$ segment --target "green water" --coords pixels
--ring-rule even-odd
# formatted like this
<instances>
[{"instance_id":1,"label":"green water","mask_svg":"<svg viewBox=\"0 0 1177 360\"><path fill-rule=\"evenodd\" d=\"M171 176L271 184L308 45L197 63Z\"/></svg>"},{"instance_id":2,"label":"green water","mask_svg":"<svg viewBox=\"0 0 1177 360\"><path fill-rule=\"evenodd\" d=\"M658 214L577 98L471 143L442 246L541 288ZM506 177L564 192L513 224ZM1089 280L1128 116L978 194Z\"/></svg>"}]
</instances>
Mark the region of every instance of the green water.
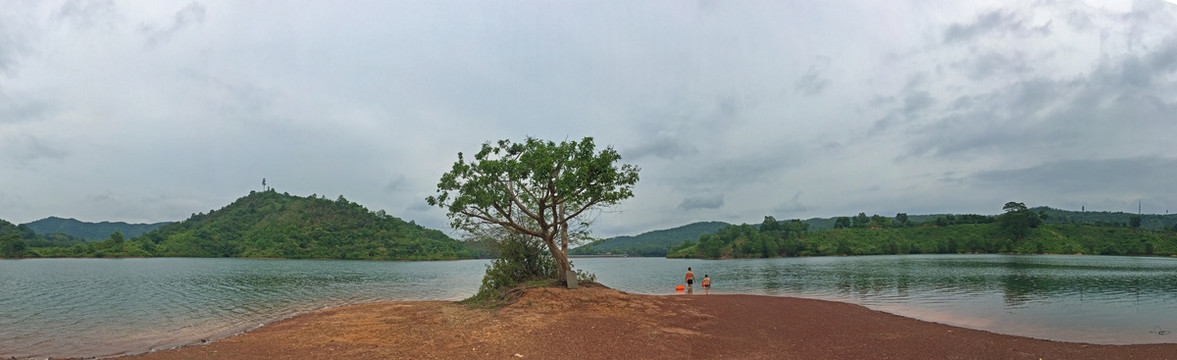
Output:
<instances>
[{"instance_id":1,"label":"green water","mask_svg":"<svg viewBox=\"0 0 1177 360\"><path fill-rule=\"evenodd\" d=\"M0 261L0 357L99 356L134 353L224 337L283 318L328 307L376 301L455 300L474 294L487 261L408 262L228 259L29 259ZM811 297L855 303L908 317L1009 334L1056 340L1112 344L1177 342L1171 331L1177 330L1177 259L1128 257L972 255L913 255L732 260L676 260L656 258L574 258L575 266L596 274L600 282L617 289L645 294L673 294L688 266L699 276L710 275L714 282L712 294L732 293Z\"/></svg>"}]
</instances>

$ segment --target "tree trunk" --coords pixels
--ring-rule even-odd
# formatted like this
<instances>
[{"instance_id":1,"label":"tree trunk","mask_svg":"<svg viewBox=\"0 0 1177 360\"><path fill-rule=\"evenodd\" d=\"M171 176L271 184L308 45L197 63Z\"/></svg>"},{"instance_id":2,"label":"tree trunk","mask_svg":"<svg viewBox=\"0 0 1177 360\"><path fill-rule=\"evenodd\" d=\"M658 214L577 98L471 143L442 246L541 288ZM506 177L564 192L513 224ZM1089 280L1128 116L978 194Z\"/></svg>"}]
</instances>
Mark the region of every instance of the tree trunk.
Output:
<instances>
[{"instance_id":1,"label":"tree trunk","mask_svg":"<svg viewBox=\"0 0 1177 360\"><path fill-rule=\"evenodd\" d=\"M556 234L548 234L549 238L543 239L557 263L558 269L557 277L558 281L567 285L568 274L571 270L571 266L566 251L562 251L560 246L556 244L556 240L554 238Z\"/></svg>"},{"instance_id":2,"label":"tree trunk","mask_svg":"<svg viewBox=\"0 0 1177 360\"><path fill-rule=\"evenodd\" d=\"M553 256L557 262L558 268L558 279L561 283L568 284L568 273L571 272L571 266L568 258L566 253L559 251L558 248L553 248Z\"/></svg>"},{"instance_id":3,"label":"tree trunk","mask_svg":"<svg viewBox=\"0 0 1177 360\"><path fill-rule=\"evenodd\" d=\"M560 271L558 275L561 281L565 283L568 288L576 288L575 276L570 277L569 272L571 272L571 263L567 256L569 239L567 230L568 226L565 218L564 205L562 204L557 207L556 212L557 225L560 231L560 248L552 252L560 252L560 255L556 256Z\"/></svg>"}]
</instances>

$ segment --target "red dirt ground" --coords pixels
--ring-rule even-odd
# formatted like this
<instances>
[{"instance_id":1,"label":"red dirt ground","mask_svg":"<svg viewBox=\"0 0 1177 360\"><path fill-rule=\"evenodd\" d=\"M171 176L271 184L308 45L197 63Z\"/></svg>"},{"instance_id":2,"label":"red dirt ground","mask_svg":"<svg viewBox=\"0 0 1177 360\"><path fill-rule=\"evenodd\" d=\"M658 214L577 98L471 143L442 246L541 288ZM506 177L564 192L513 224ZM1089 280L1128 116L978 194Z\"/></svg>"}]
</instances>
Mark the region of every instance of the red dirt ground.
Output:
<instances>
[{"instance_id":1,"label":"red dirt ground","mask_svg":"<svg viewBox=\"0 0 1177 360\"><path fill-rule=\"evenodd\" d=\"M365 304L321 311L274 323L244 334L208 344L155 352L131 357L138 359L518 359L928 359L1177 359L1177 344L1125 345L1092 345L1031 339L930 323L870 310L858 305L807 299L746 295L707 295L669 296L634 295L592 284L577 289L543 288L528 289L518 301L498 309L476 309L450 302L396 302Z\"/></svg>"}]
</instances>

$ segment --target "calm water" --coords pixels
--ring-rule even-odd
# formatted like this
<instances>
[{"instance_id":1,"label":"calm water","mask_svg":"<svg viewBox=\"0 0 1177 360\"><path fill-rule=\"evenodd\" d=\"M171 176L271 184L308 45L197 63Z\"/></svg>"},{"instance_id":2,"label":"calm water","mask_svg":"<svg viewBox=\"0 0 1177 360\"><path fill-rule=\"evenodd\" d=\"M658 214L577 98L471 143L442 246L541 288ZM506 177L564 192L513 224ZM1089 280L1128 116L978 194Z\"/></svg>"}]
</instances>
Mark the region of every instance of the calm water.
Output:
<instances>
[{"instance_id":1,"label":"calm water","mask_svg":"<svg viewBox=\"0 0 1177 360\"><path fill-rule=\"evenodd\" d=\"M97 356L139 352L223 337L269 322L318 309L357 303L393 300L457 300L476 292L486 261L417 262L221 259L31 259L0 261L0 358L46 356ZM575 266L596 274L600 282L624 291L651 294L673 294L688 265L701 277L705 273L713 277L713 292L809 297L854 303L904 316L1003 333L1050 339L1099 343L1177 343L1177 281L1177 259L1085 256L918 255L734 260L711 261L646 258L595 258L574 260Z\"/></svg>"}]
</instances>

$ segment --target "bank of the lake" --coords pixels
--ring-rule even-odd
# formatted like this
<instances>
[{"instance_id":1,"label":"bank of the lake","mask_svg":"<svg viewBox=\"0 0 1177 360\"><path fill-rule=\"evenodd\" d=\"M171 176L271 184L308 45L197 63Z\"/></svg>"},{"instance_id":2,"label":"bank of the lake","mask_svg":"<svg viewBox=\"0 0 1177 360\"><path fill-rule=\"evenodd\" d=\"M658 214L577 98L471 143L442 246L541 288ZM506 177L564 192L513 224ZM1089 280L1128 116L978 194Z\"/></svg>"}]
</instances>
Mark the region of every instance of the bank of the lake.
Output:
<instances>
[{"instance_id":1,"label":"bank of the lake","mask_svg":"<svg viewBox=\"0 0 1177 360\"><path fill-rule=\"evenodd\" d=\"M436 358L641 359L701 359L724 358L757 359L853 359L876 358L905 359L945 358L958 359L1169 359L1177 356L1177 344L1159 344L1116 346L1058 342L1005 335L920 321L871 310L858 305L810 299L748 295L716 295L664 296L631 294L596 286L588 286L577 289L539 288L528 290L518 301L500 309L475 309L448 302L410 302L366 304L322 311L279 322L239 336L208 344L145 354L134 359L363 358L406 359Z\"/></svg>"}]
</instances>

